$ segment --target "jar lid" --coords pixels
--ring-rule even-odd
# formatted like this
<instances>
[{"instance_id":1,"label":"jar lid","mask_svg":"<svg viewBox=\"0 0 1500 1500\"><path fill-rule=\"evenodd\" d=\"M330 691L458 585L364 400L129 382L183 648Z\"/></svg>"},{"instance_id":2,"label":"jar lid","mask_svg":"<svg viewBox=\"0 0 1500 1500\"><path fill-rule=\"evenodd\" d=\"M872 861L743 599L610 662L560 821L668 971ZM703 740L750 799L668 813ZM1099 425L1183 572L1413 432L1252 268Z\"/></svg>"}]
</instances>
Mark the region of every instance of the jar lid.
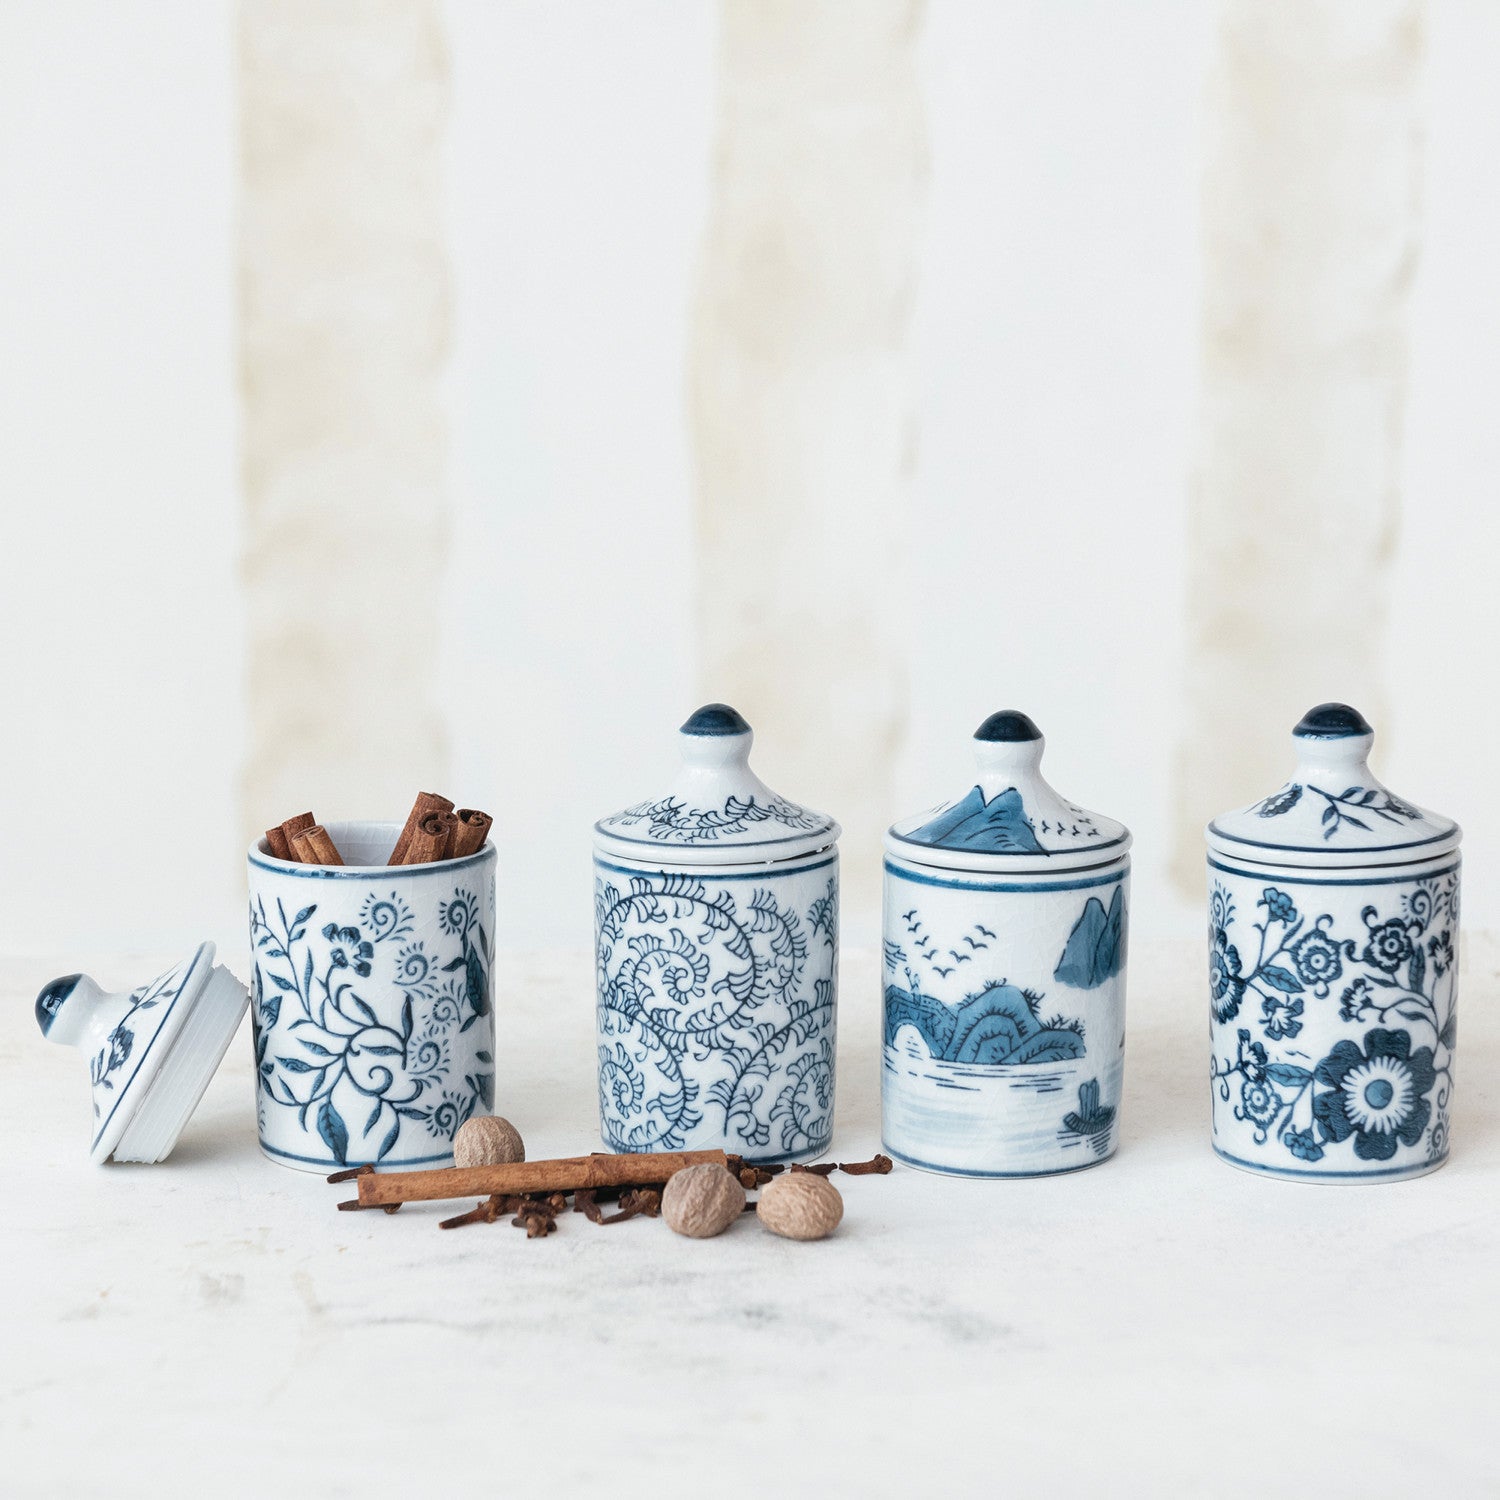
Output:
<instances>
[{"instance_id":1,"label":"jar lid","mask_svg":"<svg viewBox=\"0 0 1500 1500\"><path fill-rule=\"evenodd\" d=\"M703 866L781 861L826 848L837 840L841 829L831 817L793 803L770 790L747 764L754 733L743 717L727 705L716 703L699 708L680 728L681 769L667 795L628 808L594 824L596 849L637 861L662 857L671 863Z\"/></svg>"},{"instance_id":2,"label":"jar lid","mask_svg":"<svg viewBox=\"0 0 1500 1500\"><path fill-rule=\"evenodd\" d=\"M1007 709L990 715L975 733L973 742L979 780L958 798L892 825L885 843L890 852L917 863L951 869L1021 873L1078 869L1114 861L1127 851L1133 839L1124 824L1084 809L1060 796L1043 777L1039 768L1046 740L1026 714Z\"/></svg>"},{"instance_id":3,"label":"jar lid","mask_svg":"<svg viewBox=\"0 0 1500 1500\"><path fill-rule=\"evenodd\" d=\"M1249 806L1221 815L1207 826L1209 848L1257 863L1339 867L1407 863L1446 853L1458 845L1462 835L1455 821L1394 796L1371 772L1367 761L1375 734L1359 711L1340 703L1323 703L1308 711L1292 732L1296 763L1291 779L1269 796Z\"/></svg>"},{"instance_id":4,"label":"jar lid","mask_svg":"<svg viewBox=\"0 0 1500 1500\"><path fill-rule=\"evenodd\" d=\"M230 1044L248 1004L248 989L225 968L214 966L215 945L206 941L188 958L149 983L127 993L108 994L88 976L74 973L52 981L39 993L34 1011L42 1033L50 1040L79 1048L88 1056L93 1104L92 1161L158 1162L169 1155Z\"/></svg>"}]
</instances>

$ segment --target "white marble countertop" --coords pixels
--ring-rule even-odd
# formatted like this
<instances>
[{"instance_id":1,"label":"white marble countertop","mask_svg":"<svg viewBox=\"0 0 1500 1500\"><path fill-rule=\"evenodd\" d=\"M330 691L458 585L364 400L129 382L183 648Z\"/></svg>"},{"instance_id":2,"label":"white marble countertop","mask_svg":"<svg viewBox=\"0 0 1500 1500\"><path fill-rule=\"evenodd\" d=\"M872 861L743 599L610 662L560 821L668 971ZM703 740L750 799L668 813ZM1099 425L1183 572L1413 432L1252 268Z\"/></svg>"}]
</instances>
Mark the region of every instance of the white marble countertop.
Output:
<instances>
[{"instance_id":1,"label":"white marble countertop","mask_svg":"<svg viewBox=\"0 0 1500 1500\"><path fill-rule=\"evenodd\" d=\"M1495 1009L1500 942L1467 942L1453 1157L1444 1170L1415 1182L1331 1189L1253 1177L1220 1164L1208 1147L1203 953L1196 944L1139 945L1132 956L1130 1033L1120 1154L1097 1170L1029 1182L963 1182L897 1168L888 1178L835 1178L847 1202L842 1230L813 1246L777 1240L748 1217L718 1241L689 1242L644 1219L600 1230L573 1215L541 1242L503 1224L438 1232L445 1205L410 1206L394 1216L335 1212L347 1190L269 1163L256 1149L247 1034L240 1037L169 1162L156 1167L90 1167L86 1071L79 1057L36 1034L30 1002L40 982L77 963L9 960L0 965L0 1102L13 1174L0 1217L0 1492L11 1495L575 1493L585 1482L622 1495L672 1489L691 1494L1000 1493L1375 1496L1496 1493L1500 1448L1493 1408L1500 1367L1500 1018ZM503 955L497 966L499 1109L519 1126L533 1158L596 1149L590 958ZM844 955L836 1157L867 1158L878 1146L877 987L872 955ZM94 966L101 982L135 984L180 955Z\"/></svg>"}]
</instances>

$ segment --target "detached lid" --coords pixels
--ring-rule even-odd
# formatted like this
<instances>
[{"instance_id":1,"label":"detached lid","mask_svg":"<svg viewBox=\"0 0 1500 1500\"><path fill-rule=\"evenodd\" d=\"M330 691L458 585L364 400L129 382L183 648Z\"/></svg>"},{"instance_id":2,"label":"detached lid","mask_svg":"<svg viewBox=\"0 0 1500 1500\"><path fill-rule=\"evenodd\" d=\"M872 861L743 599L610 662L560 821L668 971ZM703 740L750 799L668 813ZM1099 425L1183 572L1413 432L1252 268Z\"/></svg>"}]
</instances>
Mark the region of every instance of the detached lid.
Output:
<instances>
[{"instance_id":1,"label":"detached lid","mask_svg":"<svg viewBox=\"0 0 1500 1500\"><path fill-rule=\"evenodd\" d=\"M1060 796L1043 777L1039 768L1046 740L1033 722L1024 714L1009 709L989 716L973 736L979 780L959 798L893 825L886 838L887 849L905 859L941 868L1022 873L1075 869L1112 861L1129 849L1132 836L1121 822L1087 811Z\"/></svg>"},{"instance_id":2,"label":"detached lid","mask_svg":"<svg viewBox=\"0 0 1500 1500\"><path fill-rule=\"evenodd\" d=\"M35 1009L40 1030L50 1040L79 1048L88 1056L93 1099L92 1161L158 1162L168 1156L229 1046L249 1001L248 991L226 968L214 966L215 945L203 942L190 957L151 982L128 993L106 994L89 976L74 974L54 980L39 993Z\"/></svg>"},{"instance_id":3,"label":"detached lid","mask_svg":"<svg viewBox=\"0 0 1500 1500\"><path fill-rule=\"evenodd\" d=\"M1370 725L1357 710L1341 703L1324 703L1310 710L1291 732L1297 759L1292 779L1272 795L1252 805L1220 816L1208 825L1207 837L1210 849L1259 863L1343 867L1414 862L1450 851L1460 843L1461 831L1453 820L1397 798L1371 772L1367 763L1374 736Z\"/></svg>"},{"instance_id":4,"label":"detached lid","mask_svg":"<svg viewBox=\"0 0 1500 1500\"><path fill-rule=\"evenodd\" d=\"M838 824L827 815L807 809L774 793L756 776L747 762L754 734L746 720L725 704L710 704L697 710L680 728L682 766L668 794L600 820L595 826L596 849L634 860L663 858L669 862L705 866L784 860L833 845L841 833Z\"/></svg>"}]
</instances>

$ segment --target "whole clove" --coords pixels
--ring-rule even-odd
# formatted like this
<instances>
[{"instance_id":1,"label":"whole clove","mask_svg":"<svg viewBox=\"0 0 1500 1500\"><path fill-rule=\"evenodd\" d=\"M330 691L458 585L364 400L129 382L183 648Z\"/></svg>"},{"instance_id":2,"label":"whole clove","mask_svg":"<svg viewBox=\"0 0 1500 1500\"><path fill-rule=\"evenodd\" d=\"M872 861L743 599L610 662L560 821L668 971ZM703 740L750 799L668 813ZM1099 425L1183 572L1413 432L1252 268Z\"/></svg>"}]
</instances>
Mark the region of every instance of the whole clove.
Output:
<instances>
[{"instance_id":1,"label":"whole clove","mask_svg":"<svg viewBox=\"0 0 1500 1500\"><path fill-rule=\"evenodd\" d=\"M866 1162L840 1163L837 1168L844 1173L857 1176L868 1175L886 1175L892 1171L894 1163L890 1157L882 1153L878 1153L871 1159Z\"/></svg>"}]
</instances>

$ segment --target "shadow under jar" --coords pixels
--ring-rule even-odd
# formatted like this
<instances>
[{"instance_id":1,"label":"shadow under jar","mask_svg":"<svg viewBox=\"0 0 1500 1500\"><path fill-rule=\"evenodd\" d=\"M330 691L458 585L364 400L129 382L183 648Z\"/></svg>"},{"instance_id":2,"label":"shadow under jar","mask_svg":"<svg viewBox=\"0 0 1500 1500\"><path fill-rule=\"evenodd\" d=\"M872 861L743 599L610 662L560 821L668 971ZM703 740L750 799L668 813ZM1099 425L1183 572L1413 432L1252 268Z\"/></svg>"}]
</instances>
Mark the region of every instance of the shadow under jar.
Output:
<instances>
[{"instance_id":1,"label":"shadow under jar","mask_svg":"<svg viewBox=\"0 0 1500 1500\"><path fill-rule=\"evenodd\" d=\"M790 802L767 788L748 766L753 731L733 708L714 703L696 711L679 731L682 767L669 792L595 824L596 973L600 1117L604 1143L616 1152L720 1149L762 1162L812 1158L829 1149L833 1122L838 920L838 826L831 818Z\"/></svg>"},{"instance_id":2,"label":"shadow under jar","mask_svg":"<svg viewBox=\"0 0 1500 1500\"><path fill-rule=\"evenodd\" d=\"M319 1173L362 1164L398 1169L451 1165L453 1135L465 1120L492 1108L494 1085L494 1019L491 1001L496 853L491 843L465 858L416 865L386 866L402 824L381 822L330 823L327 830L347 863L341 866L310 866L276 859L260 839L249 850L251 993L260 1145L269 1157L286 1166Z\"/></svg>"},{"instance_id":3,"label":"shadow under jar","mask_svg":"<svg viewBox=\"0 0 1500 1500\"><path fill-rule=\"evenodd\" d=\"M1097 1165L1116 1150L1123 1074L1131 833L1121 824L1060 798L1040 773L1044 739L1027 715L1004 710L988 718L973 737L979 779L960 798L893 825L886 837L883 971L882 1136L889 1154L913 1166L955 1175L1004 1178L1049 1175Z\"/></svg>"},{"instance_id":4,"label":"shadow under jar","mask_svg":"<svg viewBox=\"0 0 1500 1500\"><path fill-rule=\"evenodd\" d=\"M1292 732L1297 761L1291 781L1256 804L1222 815L1207 826L1213 1149L1225 1160L1245 1170L1322 1182L1349 1183L1402 1179L1435 1169L1447 1158L1454 1075L1461 831L1452 820L1395 797L1368 769L1373 729L1355 709L1331 702L1310 710Z\"/></svg>"}]
</instances>

